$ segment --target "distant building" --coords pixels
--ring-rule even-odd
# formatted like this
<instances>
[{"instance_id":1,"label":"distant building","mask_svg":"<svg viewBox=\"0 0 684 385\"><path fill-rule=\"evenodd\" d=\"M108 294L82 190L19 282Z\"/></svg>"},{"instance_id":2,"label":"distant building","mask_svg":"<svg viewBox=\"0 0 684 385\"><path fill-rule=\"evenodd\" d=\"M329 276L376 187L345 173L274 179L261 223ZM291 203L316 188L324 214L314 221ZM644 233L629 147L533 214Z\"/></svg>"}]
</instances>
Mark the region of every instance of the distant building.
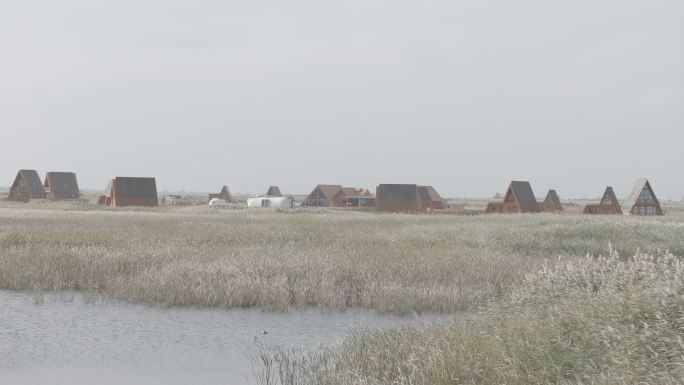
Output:
<instances>
[{"instance_id":1,"label":"distant building","mask_svg":"<svg viewBox=\"0 0 684 385\"><path fill-rule=\"evenodd\" d=\"M489 214L494 213L537 213L541 211L540 205L537 201L530 184L528 181L512 181L509 186L502 202L490 202L486 208L485 213Z\"/></svg>"},{"instance_id":2,"label":"distant building","mask_svg":"<svg viewBox=\"0 0 684 385\"><path fill-rule=\"evenodd\" d=\"M253 198L249 198L247 201L247 208L272 208L289 209L294 208L294 199L290 197L257 197Z\"/></svg>"},{"instance_id":3,"label":"distant building","mask_svg":"<svg viewBox=\"0 0 684 385\"><path fill-rule=\"evenodd\" d=\"M626 214L631 215L647 216L658 215L663 215L663 212L659 202L649 182L645 177L637 180L628 198L626 199L624 208Z\"/></svg>"},{"instance_id":4,"label":"distant building","mask_svg":"<svg viewBox=\"0 0 684 385\"><path fill-rule=\"evenodd\" d=\"M301 204L302 207L339 207L337 208L349 207L347 199L349 197L355 198L362 197L372 197L371 193L366 189L362 188L344 187L340 185L328 185L318 184L313 190L304 200Z\"/></svg>"},{"instance_id":5,"label":"distant building","mask_svg":"<svg viewBox=\"0 0 684 385\"><path fill-rule=\"evenodd\" d=\"M376 187L376 207L378 211L393 212L424 212L436 210L445 210L449 208L447 203L432 186L422 186L414 184L381 184Z\"/></svg>"},{"instance_id":6,"label":"distant building","mask_svg":"<svg viewBox=\"0 0 684 385\"><path fill-rule=\"evenodd\" d=\"M550 212L550 213L563 211L563 208L559 198L555 190L550 189L547 194L544 201L540 203L540 207L543 212Z\"/></svg>"},{"instance_id":7,"label":"distant building","mask_svg":"<svg viewBox=\"0 0 684 385\"><path fill-rule=\"evenodd\" d=\"M46 199L46 195L43 184L36 170L32 170L23 169L19 170L11 187L7 199L11 201L27 202L31 199Z\"/></svg>"},{"instance_id":8,"label":"distant building","mask_svg":"<svg viewBox=\"0 0 684 385\"><path fill-rule=\"evenodd\" d=\"M48 200L74 200L80 198L80 192L77 181L76 174L72 172L47 172L44 183L44 187L46 194Z\"/></svg>"},{"instance_id":9,"label":"distant building","mask_svg":"<svg viewBox=\"0 0 684 385\"><path fill-rule=\"evenodd\" d=\"M105 204L110 207L133 206L158 206L158 198L155 178L149 177L116 177L109 182L105 195Z\"/></svg>"},{"instance_id":10,"label":"distant building","mask_svg":"<svg viewBox=\"0 0 684 385\"><path fill-rule=\"evenodd\" d=\"M209 194L208 198L208 202L215 198L219 198L222 199L228 203L232 202L233 200L232 196L229 189L227 185L224 185L219 193L215 194Z\"/></svg>"},{"instance_id":11,"label":"distant building","mask_svg":"<svg viewBox=\"0 0 684 385\"><path fill-rule=\"evenodd\" d=\"M583 212L584 214L605 215L622 215L623 213L618 200L611 186L607 186L601 199L598 204L588 204L584 206Z\"/></svg>"},{"instance_id":12,"label":"distant building","mask_svg":"<svg viewBox=\"0 0 684 385\"><path fill-rule=\"evenodd\" d=\"M181 204L183 201L183 196L181 195L169 194L164 194L160 199L160 205L168 206L171 205L171 206Z\"/></svg>"}]
</instances>

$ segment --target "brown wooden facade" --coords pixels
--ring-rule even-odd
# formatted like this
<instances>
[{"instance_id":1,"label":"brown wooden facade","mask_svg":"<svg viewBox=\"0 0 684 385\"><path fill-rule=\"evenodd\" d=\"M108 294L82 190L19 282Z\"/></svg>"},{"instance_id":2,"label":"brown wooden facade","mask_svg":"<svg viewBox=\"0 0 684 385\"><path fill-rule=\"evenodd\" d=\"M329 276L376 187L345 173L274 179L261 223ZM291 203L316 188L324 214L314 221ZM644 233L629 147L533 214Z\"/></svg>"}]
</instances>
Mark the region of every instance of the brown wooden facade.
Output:
<instances>
[{"instance_id":1,"label":"brown wooden facade","mask_svg":"<svg viewBox=\"0 0 684 385\"><path fill-rule=\"evenodd\" d=\"M541 211L540 205L537 201L532 190L530 183L526 181L512 181L509 186L502 202L490 202L485 209L485 213L489 214L498 213L537 213Z\"/></svg>"},{"instance_id":2,"label":"brown wooden facade","mask_svg":"<svg viewBox=\"0 0 684 385\"><path fill-rule=\"evenodd\" d=\"M46 199L46 195L44 187L39 175L35 170L22 169L18 171L14 181L10 188L8 196L8 201L27 202L32 199Z\"/></svg>"},{"instance_id":3,"label":"brown wooden facade","mask_svg":"<svg viewBox=\"0 0 684 385\"><path fill-rule=\"evenodd\" d=\"M622 215L622 211L621 207L612 187L611 186L607 186L601 199L598 204L588 204L584 206L583 212L584 214L599 215Z\"/></svg>"}]
</instances>

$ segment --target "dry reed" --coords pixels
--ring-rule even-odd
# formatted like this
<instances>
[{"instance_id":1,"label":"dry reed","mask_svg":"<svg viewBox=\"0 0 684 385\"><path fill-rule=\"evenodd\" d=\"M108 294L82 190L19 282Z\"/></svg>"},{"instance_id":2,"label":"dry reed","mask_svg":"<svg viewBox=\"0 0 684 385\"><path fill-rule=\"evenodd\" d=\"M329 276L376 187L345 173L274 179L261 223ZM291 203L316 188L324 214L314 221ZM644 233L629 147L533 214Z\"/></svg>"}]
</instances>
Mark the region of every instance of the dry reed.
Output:
<instances>
[{"instance_id":1,"label":"dry reed","mask_svg":"<svg viewBox=\"0 0 684 385\"><path fill-rule=\"evenodd\" d=\"M498 295L528 272L538 270L546 257L577 256L605 251L611 241L624 254L633 254L638 248L649 253L661 248L684 255L684 221L682 217L646 218L543 215L461 217L437 216L386 215L322 210L297 210L289 212L219 209L197 207L115 210L75 204L10 204L0 203L0 288L33 291L79 290L133 302L180 306L219 307L260 307L282 310L292 307L317 307L335 309L359 307L391 312L438 311L460 311Z\"/></svg>"},{"instance_id":2,"label":"dry reed","mask_svg":"<svg viewBox=\"0 0 684 385\"><path fill-rule=\"evenodd\" d=\"M544 268L531 275L512 292L493 302L484 310L465 322L456 322L450 325L424 329L404 327L387 331L369 331L355 333L338 346L311 351L264 349L259 356L269 366L262 366L262 375L272 374L271 383L289 385L391 384L395 385L494 384L683 384L684 379L684 264L681 258L668 254L653 256L640 254L629 260L620 259L614 252L605 258L579 258Z\"/></svg>"}]
</instances>

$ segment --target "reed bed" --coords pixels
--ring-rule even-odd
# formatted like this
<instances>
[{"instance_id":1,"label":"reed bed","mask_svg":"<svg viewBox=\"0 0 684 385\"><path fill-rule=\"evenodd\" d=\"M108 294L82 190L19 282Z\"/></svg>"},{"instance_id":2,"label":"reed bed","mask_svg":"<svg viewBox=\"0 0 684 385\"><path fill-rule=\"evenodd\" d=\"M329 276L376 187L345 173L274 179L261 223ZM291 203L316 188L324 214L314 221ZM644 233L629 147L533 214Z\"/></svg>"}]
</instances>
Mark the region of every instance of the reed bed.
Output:
<instances>
[{"instance_id":1,"label":"reed bed","mask_svg":"<svg viewBox=\"0 0 684 385\"><path fill-rule=\"evenodd\" d=\"M681 258L668 254L651 255L639 254L629 260L621 259L615 251L606 257L570 259L553 265L544 265L540 271L530 274L515 288L466 321L445 326L419 329L406 327L385 331L357 332L344 340L341 345L312 351L265 349L255 358L256 383L292 385L391 384L395 385L452 384L684 384L684 264Z\"/></svg>"},{"instance_id":2,"label":"reed bed","mask_svg":"<svg viewBox=\"0 0 684 385\"><path fill-rule=\"evenodd\" d=\"M450 312L466 310L504 293L528 273L540 269L546 259L562 256L570 258L605 252L612 243L622 255L631 255L639 251L653 253L662 248L684 256L684 217L645 218L556 215L484 216L475 217L394 215L325 210L264 211L229 208L188 207L123 210L80 204L16 204L0 202L0 289L39 291L77 290L132 302L179 306L216 307L259 307L277 310L306 307L343 310L352 306L401 313L428 311Z\"/></svg>"}]
</instances>

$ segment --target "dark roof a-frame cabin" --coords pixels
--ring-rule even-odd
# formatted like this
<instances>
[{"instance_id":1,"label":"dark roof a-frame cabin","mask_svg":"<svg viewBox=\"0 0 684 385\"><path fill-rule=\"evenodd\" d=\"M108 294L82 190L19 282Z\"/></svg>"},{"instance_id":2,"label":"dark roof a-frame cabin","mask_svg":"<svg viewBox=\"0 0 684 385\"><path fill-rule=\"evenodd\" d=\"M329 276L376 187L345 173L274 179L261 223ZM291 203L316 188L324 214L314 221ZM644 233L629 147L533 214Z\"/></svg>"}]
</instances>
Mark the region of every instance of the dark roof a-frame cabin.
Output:
<instances>
[{"instance_id":1,"label":"dark roof a-frame cabin","mask_svg":"<svg viewBox=\"0 0 684 385\"><path fill-rule=\"evenodd\" d=\"M215 198L223 199L225 201L229 203L233 201L232 195L227 185L224 185L219 193L215 194L209 194L209 201L210 201Z\"/></svg>"},{"instance_id":2,"label":"dark roof a-frame cabin","mask_svg":"<svg viewBox=\"0 0 684 385\"><path fill-rule=\"evenodd\" d=\"M282 197L281 191L280 190L278 186L270 186L265 195L269 197Z\"/></svg>"},{"instance_id":3,"label":"dark roof a-frame cabin","mask_svg":"<svg viewBox=\"0 0 684 385\"><path fill-rule=\"evenodd\" d=\"M509 186L504 198L503 202L490 202L485 211L487 213L537 213L541 211L540 205L537 201L532 190L530 183L526 181L512 181Z\"/></svg>"},{"instance_id":4,"label":"dark roof a-frame cabin","mask_svg":"<svg viewBox=\"0 0 684 385\"><path fill-rule=\"evenodd\" d=\"M27 202L31 199L46 199L46 194L41 179L36 170L29 170L24 169L19 170L11 187L7 199L11 201Z\"/></svg>"},{"instance_id":5,"label":"dark roof a-frame cabin","mask_svg":"<svg viewBox=\"0 0 684 385\"><path fill-rule=\"evenodd\" d=\"M422 186L414 184L381 184L376 187L376 208L378 211L393 212L418 212L447 209L447 203L432 186Z\"/></svg>"},{"instance_id":6,"label":"dark roof a-frame cabin","mask_svg":"<svg viewBox=\"0 0 684 385\"><path fill-rule=\"evenodd\" d=\"M543 203L540 203L540 206L543 212L556 212L563 211L563 208L559 198L555 190L550 189L547 194Z\"/></svg>"},{"instance_id":7,"label":"dark roof a-frame cabin","mask_svg":"<svg viewBox=\"0 0 684 385\"><path fill-rule=\"evenodd\" d=\"M78 199L80 195L76 174L72 172L48 172L45 177L44 186L47 198L51 200L69 200Z\"/></svg>"},{"instance_id":8,"label":"dark roof a-frame cabin","mask_svg":"<svg viewBox=\"0 0 684 385\"><path fill-rule=\"evenodd\" d=\"M134 206L158 206L158 198L155 178L151 177L117 177L109 182L106 193L105 204L111 207Z\"/></svg>"},{"instance_id":9,"label":"dark roof a-frame cabin","mask_svg":"<svg viewBox=\"0 0 684 385\"><path fill-rule=\"evenodd\" d=\"M649 182L646 178L639 178L636 182L629 196L626 200L624 205L625 213L632 215L648 216L655 215L663 215L663 212L659 202Z\"/></svg>"},{"instance_id":10,"label":"dark roof a-frame cabin","mask_svg":"<svg viewBox=\"0 0 684 385\"><path fill-rule=\"evenodd\" d=\"M585 214L608 215L621 215L622 211L621 207L612 187L611 186L607 186L601 199L598 204L588 204L584 206L583 213Z\"/></svg>"}]
</instances>

